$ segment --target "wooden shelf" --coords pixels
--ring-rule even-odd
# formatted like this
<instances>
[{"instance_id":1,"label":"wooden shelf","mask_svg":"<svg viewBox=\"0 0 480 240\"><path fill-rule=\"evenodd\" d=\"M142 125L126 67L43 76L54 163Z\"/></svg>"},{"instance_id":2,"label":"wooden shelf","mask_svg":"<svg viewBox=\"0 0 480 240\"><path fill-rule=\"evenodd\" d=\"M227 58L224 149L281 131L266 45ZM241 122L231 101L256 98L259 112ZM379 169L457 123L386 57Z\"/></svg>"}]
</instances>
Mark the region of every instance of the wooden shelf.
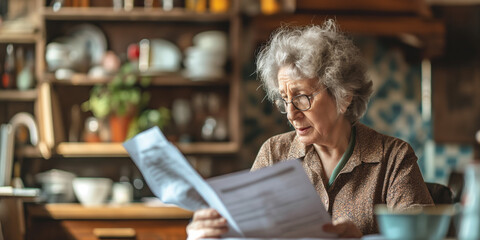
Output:
<instances>
[{"instance_id":1,"label":"wooden shelf","mask_svg":"<svg viewBox=\"0 0 480 240\"><path fill-rule=\"evenodd\" d=\"M103 157L107 156L116 157L128 157L128 154L121 143L93 143L71 142L59 143L56 149L56 153L65 157ZM175 143L175 144L183 154L189 155L192 154L235 154L239 149L238 143L230 142L201 142L197 143Z\"/></svg>"},{"instance_id":2,"label":"wooden shelf","mask_svg":"<svg viewBox=\"0 0 480 240\"><path fill-rule=\"evenodd\" d=\"M19 90L0 90L0 101L35 101L37 98L37 93L36 89L33 89L29 90L23 90L25 91Z\"/></svg>"},{"instance_id":3,"label":"wooden shelf","mask_svg":"<svg viewBox=\"0 0 480 240\"><path fill-rule=\"evenodd\" d=\"M146 76L151 77L151 86L214 86L229 85L228 77L220 79L191 79L184 77L179 73L169 73L167 74L156 75L150 74L140 75L140 77ZM57 84L69 85L78 86L92 86L98 84L105 84L111 81L112 78L109 77L105 78L90 78L85 74L74 74L71 79L67 80L60 80L56 79L52 73L46 73L44 79L52 83Z\"/></svg>"},{"instance_id":4,"label":"wooden shelf","mask_svg":"<svg viewBox=\"0 0 480 240\"><path fill-rule=\"evenodd\" d=\"M47 20L83 20L106 21L184 21L207 22L225 22L229 21L230 15L229 13L197 13L181 9L174 9L171 11L164 11L160 9L153 9L135 8L130 11L120 10L117 11L110 7L92 7L88 8L70 7L64 7L55 13L51 7L45 7L43 10L43 17Z\"/></svg>"},{"instance_id":5,"label":"wooden shelf","mask_svg":"<svg viewBox=\"0 0 480 240\"><path fill-rule=\"evenodd\" d=\"M58 204L32 205L29 209L29 214L39 217L50 217L57 220L66 219L147 219L188 219L192 217L192 212L174 206L154 207L149 207L144 204L138 203L134 203L126 205L105 205L89 207L85 207L79 204L67 203Z\"/></svg>"},{"instance_id":6,"label":"wooden shelf","mask_svg":"<svg viewBox=\"0 0 480 240\"><path fill-rule=\"evenodd\" d=\"M0 43L11 43L30 44L34 44L39 38L38 34L34 33L28 33L14 32L2 31L0 27Z\"/></svg>"}]
</instances>

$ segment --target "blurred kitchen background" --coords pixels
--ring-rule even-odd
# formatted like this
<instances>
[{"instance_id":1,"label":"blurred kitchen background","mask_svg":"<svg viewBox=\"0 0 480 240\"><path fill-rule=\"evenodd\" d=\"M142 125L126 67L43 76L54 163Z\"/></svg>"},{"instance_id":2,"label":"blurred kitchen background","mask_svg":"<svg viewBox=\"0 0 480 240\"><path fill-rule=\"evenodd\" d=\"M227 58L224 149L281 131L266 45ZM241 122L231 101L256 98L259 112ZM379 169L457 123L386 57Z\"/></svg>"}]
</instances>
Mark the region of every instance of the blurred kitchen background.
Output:
<instances>
[{"instance_id":1,"label":"blurred kitchen background","mask_svg":"<svg viewBox=\"0 0 480 240\"><path fill-rule=\"evenodd\" d=\"M425 180L449 185L457 199L461 192L464 168L480 156L480 0L363 0L357 1L297 0L0 0L0 185L0 218L4 239L87 239L92 233L99 238L112 234L101 229L121 226L113 233L142 239L149 234L172 239L185 239L184 230L190 213L167 207L155 201L142 176L121 145L123 141L152 126L159 126L169 140L175 143L197 171L205 178L250 168L261 144L269 137L290 130L287 120L266 99L255 74L255 55L275 28L282 25L321 24L327 17L336 19L341 29L349 34L366 58L375 91L362 122L381 132L407 140L415 150ZM154 232L158 225L163 233ZM160 206L153 210L144 206Z\"/></svg>"}]
</instances>

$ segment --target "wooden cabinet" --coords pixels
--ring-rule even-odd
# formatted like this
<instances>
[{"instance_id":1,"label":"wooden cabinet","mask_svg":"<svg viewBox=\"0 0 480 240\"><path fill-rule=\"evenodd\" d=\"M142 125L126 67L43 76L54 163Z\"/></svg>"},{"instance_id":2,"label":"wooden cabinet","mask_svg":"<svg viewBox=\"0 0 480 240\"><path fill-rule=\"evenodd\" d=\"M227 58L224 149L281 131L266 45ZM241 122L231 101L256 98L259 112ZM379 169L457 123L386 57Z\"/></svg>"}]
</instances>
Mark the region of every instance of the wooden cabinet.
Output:
<instances>
[{"instance_id":1,"label":"wooden cabinet","mask_svg":"<svg viewBox=\"0 0 480 240\"><path fill-rule=\"evenodd\" d=\"M192 38L197 34L204 31L217 30L226 33L228 37L228 50L224 76L197 81L182 74L184 67L177 73L148 74L152 82L145 90L152 96L147 107L152 108L164 107L171 108L174 100L180 98L191 100L194 95L204 95L215 94L222 104L218 113L219 118L225 119L228 135L226 139L221 141L204 140L200 136L205 117L195 120L196 114L187 129L191 137L190 141L174 142L185 155L234 155L240 147L241 138L239 99L240 83L239 40L241 25L239 9L239 1L230 1L230 10L225 13L198 13L181 9L174 9L170 11L164 11L160 8L146 9L138 5L129 11L115 10L111 7L92 7L86 8L64 7L56 12L43 1L41 13L43 35L41 52L45 53L47 44L69 33L73 27L83 24L90 24L99 28L106 36L108 49L120 55L125 53L129 44L139 42L143 39L165 39L177 45L184 55L185 49L192 45ZM80 105L88 99L90 90L95 84L110 82L111 78L94 79L83 73L74 74L71 78L60 80L48 69L48 65L45 61L45 55L41 55L41 78L40 95L42 112L40 116L43 132L42 138L55 154L67 157L103 157L107 156L124 157L128 156L120 143L87 143L80 141L69 141L69 132L75 119L71 114L72 107ZM180 138L172 123L169 130L174 140ZM81 127L90 113L82 112L80 118Z\"/></svg>"},{"instance_id":2,"label":"wooden cabinet","mask_svg":"<svg viewBox=\"0 0 480 240\"><path fill-rule=\"evenodd\" d=\"M45 205L31 204L27 204L25 209L26 217L26 239L73 240L121 239L154 240L175 240L186 239L186 228L192 213L175 207L147 207L140 204L136 204L120 207L105 206L89 208L85 208L77 204L49 204Z\"/></svg>"},{"instance_id":3,"label":"wooden cabinet","mask_svg":"<svg viewBox=\"0 0 480 240\"><path fill-rule=\"evenodd\" d=\"M189 220L60 220L43 220L33 223L34 228L27 232L27 239L43 239L58 240L63 239L86 240L109 239L124 239L147 240L182 240L187 238L186 231L186 226ZM54 232L41 229L54 229L59 230Z\"/></svg>"}]
</instances>

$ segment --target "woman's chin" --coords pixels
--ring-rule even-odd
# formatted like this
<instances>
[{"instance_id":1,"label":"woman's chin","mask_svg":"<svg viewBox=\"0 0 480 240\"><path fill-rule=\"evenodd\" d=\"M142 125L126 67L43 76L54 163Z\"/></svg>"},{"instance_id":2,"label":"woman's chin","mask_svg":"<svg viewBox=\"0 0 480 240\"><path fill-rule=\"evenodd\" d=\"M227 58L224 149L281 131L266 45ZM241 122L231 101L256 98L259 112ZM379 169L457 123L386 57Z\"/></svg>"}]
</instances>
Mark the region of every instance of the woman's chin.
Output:
<instances>
[{"instance_id":1,"label":"woman's chin","mask_svg":"<svg viewBox=\"0 0 480 240\"><path fill-rule=\"evenodd\" d=\"M313 138L309 136L301 135L300 135L297 133L298 140L305 145L310 145L314 143Z\"/></svg>"}]
</instances>

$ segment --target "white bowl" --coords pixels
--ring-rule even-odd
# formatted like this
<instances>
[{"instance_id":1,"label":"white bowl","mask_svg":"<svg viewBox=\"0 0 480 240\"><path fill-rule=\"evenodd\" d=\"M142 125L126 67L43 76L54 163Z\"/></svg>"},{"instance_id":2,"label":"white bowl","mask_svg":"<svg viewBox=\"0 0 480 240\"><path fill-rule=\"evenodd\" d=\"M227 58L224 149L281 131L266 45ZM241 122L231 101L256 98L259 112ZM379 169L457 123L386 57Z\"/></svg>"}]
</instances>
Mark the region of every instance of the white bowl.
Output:
<instances>
[{"instance_id":1,"label":"white bowl","mask_svg":"<svg viewBox=\"0 0 480 240\"><path fill-rule=\"evenodd\" d=\"M193 43L197 46L201 48L214 50L218 50L222 52L226 52L227 50L228 38L226 33L221 31L211 30L213 31L207 31L201 32L195 35L193 39Z\"/></svg>"},{"instance_id":2,"label":"white bowl","mask_svg":"<svg viewBox=\"0 0 480 240\"><path fill-rule=\"evenodd\" d=\"M197 56L193 56L195 57L187 56L184 60L184 65L186 68L197 67L195 66L202 67L210 67L208 66L224 68L223 67L226 62L226 58L216 57L212 55L211 56L207 55L199 56L201 55Z\"/></svg>"},{"instance_id":3,"label":"white bowl","mask_svg":"<svg viewBox=\"0 0 480 240\"><path fill-rule=\"evenodd\" d=\"M164 39L151 39L150 42L151 55L150 59L151 69L157 71L174 72L179 70L181 62L182 56L181 52L177 46L171 42Z\"/></svg>"},{"instance_id":4,"label":"white bowl","mask_svg":"<svg viewBox=\"0 0 480 240\"><path fill-rule=\"evenodd\" d=\"M185 50L185 56L186 58L199 59L206 59L210 58L217 59L220 61L224 62L227 58L227 51L224 51L216 49L210 49L202 48L197 46L193 46L186 49Z\"/></svg>"},{"instance_id":5,"label":"white bowl","mask_svg":"<svg viewBox=\"0 0 480 240\"><path fill-rule=\"evenodd\" d=\"M92 178L81 177L73 179L73 188L76 196L80 203L85 206L95 206L100 205L106 203L107 199L110 194L112 186L112 180L108 178Z\"/></svg>"},{"instance_id":6,"label":"white bowl","mask_svg":"<svg viewBox=\"0 0 480 240\"><path fill-rule=\"evenodd\" d=\"M202 66L204 67L200 67L186 68L183 73L185 77L190 78L190 79L195 81L200 80L209 80L221 78L225 76L225 71L221 68L214 67L210 66Z\"/></svg>"}]
</instances>

